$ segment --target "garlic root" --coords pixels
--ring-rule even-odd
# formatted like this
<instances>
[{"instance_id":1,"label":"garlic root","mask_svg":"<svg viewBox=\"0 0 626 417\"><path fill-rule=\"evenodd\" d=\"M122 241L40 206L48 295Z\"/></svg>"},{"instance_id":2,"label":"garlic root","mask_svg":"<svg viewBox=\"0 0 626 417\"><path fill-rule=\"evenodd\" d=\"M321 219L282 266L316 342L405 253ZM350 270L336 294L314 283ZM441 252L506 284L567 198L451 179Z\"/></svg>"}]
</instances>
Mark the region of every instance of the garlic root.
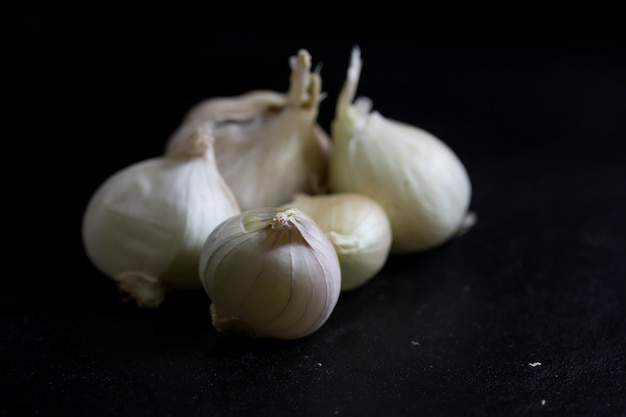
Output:
<instances>
[{"instance_id":1,"label":"garlic root","mask_svg":"<svg viewBox=\"0 0 626 417\"><path fill-rule=\"evenodd\" d=\"M219 333L232 334L242 337L258 337L259 335L255 332L254 328L238 317L228 316L222 316L218 311L215 304L211 304L210 308L212 325Z\"/></svg>"},{"instance_id":2,"label":"garlic root","mask_svg":"<svg viewBox=\"0 0 626 417\"><path fill-rule=\"evenodd\" d=\"M463 217L455 236L461 236L465 234L476 224L477 220L477 214L473 211L468 211Z\"/></svg>"},{"instance_id":3,"label":"garlic root","mask_svg":"<svg viewBox=\"0 0 626 417\"><path fill-rule=\"evenodd\" d=\"M166 289L158 279L148 274L143 273L139 271L128 271L112 277L118 286L119 290L136 302L137 306L141 308L154 308L160 305L164 300Z\"/></svg>"}]
</instances>

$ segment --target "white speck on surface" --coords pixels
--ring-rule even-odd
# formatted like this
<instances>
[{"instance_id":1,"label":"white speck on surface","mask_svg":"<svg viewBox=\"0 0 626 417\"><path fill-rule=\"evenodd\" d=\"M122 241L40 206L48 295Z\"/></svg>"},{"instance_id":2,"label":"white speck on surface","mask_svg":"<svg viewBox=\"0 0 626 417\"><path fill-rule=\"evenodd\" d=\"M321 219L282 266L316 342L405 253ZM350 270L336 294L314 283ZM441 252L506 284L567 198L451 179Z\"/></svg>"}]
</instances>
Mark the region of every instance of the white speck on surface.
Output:
<instances>
[{"instance_id":1,"label":"white speck on surface","mask_svg":"<svg viewBox=\"0 0 626 417\"><path fill-rule=\"evenodd\" d=\"M532 367L534 367L542 365L541 362L532 362L528 364Z\"/></svg>"},{"instance_id":2,"label":"white speck on surface","mask_svg":"<svg viewBox=\"0 0 626 417\"><path fill-rule=\"evenodd\" d=\"M321 362L317 362L316 365L316 366L321 367L322 365L322 363Z\"/></svg>"},{"instance_id":3,"label":"white speck on surface","mask_svg":"<svg viewBox=\"0 0 626 417\"><path fill-rule=\"evenodd\" d=\"M546 404L546 400L544 399L542 399L540 403L541 403L542 406Z\"/></svg>"},{"instance_id":4,"label":"white speck on surface","mask_svg":"<svg viewBox=\"0 0 626 417\"><path fill-rule=\"evenodd\" d=\"M419 341L415 340L412 340L411 343L411 345L415 346L419 346L420 345Z\"/></svg>"}]
</instances>

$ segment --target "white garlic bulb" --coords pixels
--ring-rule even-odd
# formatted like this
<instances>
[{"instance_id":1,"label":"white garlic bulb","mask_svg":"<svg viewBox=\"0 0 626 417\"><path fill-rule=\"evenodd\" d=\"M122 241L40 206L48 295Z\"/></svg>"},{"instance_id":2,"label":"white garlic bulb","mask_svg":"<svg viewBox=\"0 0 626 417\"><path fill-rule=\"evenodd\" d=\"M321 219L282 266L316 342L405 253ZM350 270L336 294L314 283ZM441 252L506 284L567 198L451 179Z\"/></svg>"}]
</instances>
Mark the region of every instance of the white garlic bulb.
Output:
<instances>
[{"instance_id":1,"label":"white garlic bulb","mask_svg":"<svg viewBox=\"0 0 626 417\"><path fill-rule=\"evenodd\" d=\"M353 193L338 193L314 195L298 194L294 196L293 200L283 207L295 207L300 209L310 216L322 229L333 245L338 255L341 268L341 287L342 291L352 290L364 284L374 277L382 268L385 264L389 255L392 239L391 226L388 217L381 205L371 198L361 194Z\"/></svg>"},{"instance_id":2,"label":"white garlic bulb","mask_svg":"<svg viewBox=\"0 0 626 417\"><path fill-rule=\"evenodd\" d=\"M332 127L333 151L330 164L330 189L332 193L347 192L358 192L373 198L383 206L391 222L393 238L391 253L395 254L422 251L440 245L464 227L471 196L471 183L465 168L457 156L444 142L425 130L384 117L378 111L371 111L371 102L363 97L352 103L357 87L362 65L359 48L355 47L352 52L350 64L345 82L339 97Z\"/></svg>"},{"instance_id":3,"label":"white garlic bulb","mask_svg":"<svg viewBox=\"0 0 626 417\"><path fill-rule=\"evenodd\" d=\"M241 212L237 202L217 169L213 151L213 138L208 130L202 128L188 137L185 146L180 146L176 153L135 163L111 176L95 191L87 205L83 219L82 232L84 247L89 258L100 271L115 281L122 292L134 299L139 307L157 307L162 302L167 291L174 288L202 288L197 269L201 248L207 236L222 221Z\"/></svg>"},{"instance_id":4,"label":"white garlic bulb","mask_svg":"<svg viewBox=\"0 0 626 417\"><path fill-rule=\"evenodd\" d=\"M282 339L292 339L304 337L316 331L326 322L336 305L340 294L341 274L339 262L333 246L320 228L308 215L296 208L260 208L245 211L224 221L207 238L202 250L199 266L200 278L211 301L212 322L217 331L238 333L258 337L272 337Z\"/></svg>"},{"instance_id":5,"label":"white garlic bulb","mask_svg":"<svg viewBox=\"0 0 626 417\"><path fill-rule=\"evenodd\" d=\"M305 50L300 50L296 57L291 57L291 71L290 87L287 95L269 91L254 91L234 97L209 98L192 107L169 139L166 148L166 153L175 150L188 134L200 125L210 125L216 139L215 152L219 170L235 195L242 211L254 208L280 205L288 201L295 192L320 193L327 189L329 151L331 147L330 138L317 122L318 111L321 98L321 78L319 73L311 71L311 55Z\"/></svg>"}]
</instances>

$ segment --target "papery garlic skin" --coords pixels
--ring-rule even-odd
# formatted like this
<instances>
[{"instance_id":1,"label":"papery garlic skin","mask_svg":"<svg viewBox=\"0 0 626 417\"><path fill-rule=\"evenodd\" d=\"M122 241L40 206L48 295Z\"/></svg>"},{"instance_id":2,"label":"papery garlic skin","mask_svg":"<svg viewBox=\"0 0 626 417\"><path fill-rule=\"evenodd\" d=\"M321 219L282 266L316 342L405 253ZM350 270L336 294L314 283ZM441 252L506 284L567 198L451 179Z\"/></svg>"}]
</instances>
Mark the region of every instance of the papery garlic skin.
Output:
<instances>
[{"instance_id":1,"label":"papery garlic skin","mask_svg":"<svg viewBox=\"0 0 626 417\"><path fill-rule=\"evenodd\" d=\"M392 239L392 234L390 222L382 206L371 198L361 194L353 193L339 193L337 194L315 195L298 194L288 203L283 207L297 207L310 216L322 229L333 245L338 255L342 273L341 284L341 291L352 290L363 285L379 273L385 264L389 255Z\"/></svg>"},{"instance_id":2,"label":"papery garlic skin","mask_svg":"<svg viewBox=\"0 0 626 417\"><path fill-rule=\"evenodd\" d=\"M339 261L332 245L318 225L305 213L295 208L261 208L245 211L224 221L207 238L202 250L199 265L200 279L211 301L212 321L217 331L238 333L256 337L272 337L282 339L294 339L306 336L316 331L326 322L336 305L340 294L341 276Z\"/></svg>"},{"instance_id":3,"label":"papery garlic skin","mask_svg":"<svg viewBox=\"0 0 626 417\"><path fill-rule=\"evenodd\" d=\"M82 233L84 247L90 260L102 273L115 280L121 290L135 300L139 307L156 307L161 304L167 291L174 288L203 288L196 272L202 245L209 233L225 219L241 212L235 198L217 170L213 152L213 139L209 131L201 129L187 139L186 146L167 156L153 158L130 165L111 176L97 189L88 202L83 218Z\"/></svg>"},{"instance_id":4,"label":"papery garlic skin","mask_svg":"<svg viewBox=\"0 0 626 417\"><path fill-rule=\"evenodd\" d=\"M327 190L329 153L331 148L330 138L317 121L321 96L321 75L311 71L311 55L305 50L301 50L290 60L292 68L289 91L285 94L262 90L254 91L234 97L210 98L195 105L185 116L181 124L169 138L166 148L167 153L176 149L181 140L200 125L210 125L215 137L215 152L219 170L234 194L242 210L280 205L289 201L294 193L299 192L316 194Z\"/></svg>"},{"instance_id":5,"label":"papery garlic skin","mask_svg":"<svg viewBox=\"0 0 626 417\"><path fill-rule=\"evenodd\" d=\"M284 94L268 90L255 90L231 97L215 97L201 101L190 108L184 116L180 126L170 137L166 146L166 152L184 143L186 137L200 126L206 123L247 123L260 117L269 117L274 113L281 111L288 103L288 97Z\"/></svg>"},{"instance_id":6,"label":"papery garlic skin","mask_svg":"<svg viewBox=\"0 0 626 417\"><path fill-rule=\"evenodd\" d=\"M330 164L330 189L332 193L349 192L359 192L373 198L383 206L391 222L393 238L391 254L398 254L422 251L438 246L456 234L462 226L469 207L471 196L471 183L466 169L455 153L442 141L430 133L420 128L384 117L378 111L371 111L371 102L365 97L352 102L359 79L361 67L360 50L354 47L347 77L338 101L335 118L332 125L333 151Z\"/></svg>"}]
</instances>

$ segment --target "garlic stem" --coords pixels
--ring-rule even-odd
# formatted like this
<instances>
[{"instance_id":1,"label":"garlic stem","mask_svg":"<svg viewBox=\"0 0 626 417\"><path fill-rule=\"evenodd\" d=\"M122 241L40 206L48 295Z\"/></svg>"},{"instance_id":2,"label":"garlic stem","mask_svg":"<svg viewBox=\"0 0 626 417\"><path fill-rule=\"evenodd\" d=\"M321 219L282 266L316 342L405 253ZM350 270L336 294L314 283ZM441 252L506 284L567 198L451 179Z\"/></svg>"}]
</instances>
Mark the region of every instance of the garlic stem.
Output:
<instances>
[{"instance_id":1,"label":"garlic stem","mask_svg":"<svg viewBox=\"0 0 626 417\"><path fill-rule=\"evenodd\" d=\"M287 105L289 106L298 108L302 106L303 101L310 101L307 98L307 93L309 89L310 79L311 55L305 50L299 50L296 57L292 57L291 62L292 70L290 78L290 88L287 95Z\"/></svg>"},{"instance_id":2,"label":"garlic stem","mask_svg":"<svg viewBox=\"0 0 626 417\"><path fill-rule=\"evenodd\" d=\"M343 118L350 109L356 94L360 77L362 62L360 55L360 49L358 46L354 46L352 50L349 66L347 73L346 79L343 85L338 99L337 112L340 113Z\"/></svg>"}]
</instances>

